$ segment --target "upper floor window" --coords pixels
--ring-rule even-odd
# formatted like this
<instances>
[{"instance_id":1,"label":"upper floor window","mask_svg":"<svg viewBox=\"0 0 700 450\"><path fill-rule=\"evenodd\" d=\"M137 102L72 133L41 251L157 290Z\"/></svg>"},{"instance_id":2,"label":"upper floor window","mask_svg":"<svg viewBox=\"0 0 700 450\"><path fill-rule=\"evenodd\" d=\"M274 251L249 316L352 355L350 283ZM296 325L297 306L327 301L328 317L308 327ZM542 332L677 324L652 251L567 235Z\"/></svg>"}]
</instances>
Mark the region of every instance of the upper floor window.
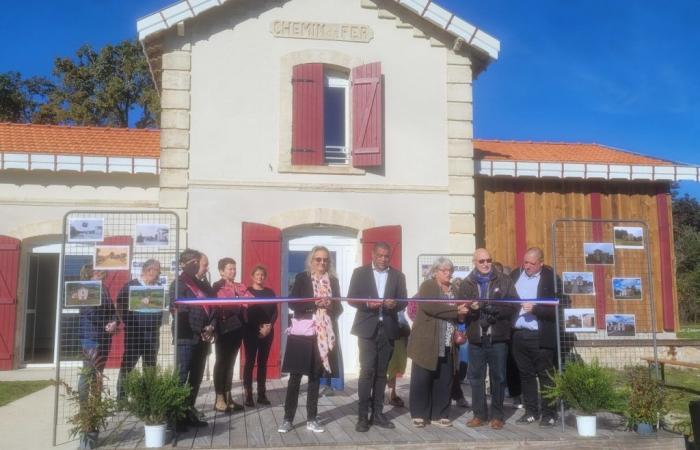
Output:
<instances>
[{"instance_id":1,"label":"upper floor window","mask_svg":"<svg viewBox=\"0 0 700 450\"><path fill-rule=\"evenodd\" d=\"M319 63L294 65L292 75L293 97L292 134L292 165L340 165L351 164L355 167L379 167L383 165L383 86L380 63L374 63L354 68L349 74Z\"/></svg>"}]
</instances>

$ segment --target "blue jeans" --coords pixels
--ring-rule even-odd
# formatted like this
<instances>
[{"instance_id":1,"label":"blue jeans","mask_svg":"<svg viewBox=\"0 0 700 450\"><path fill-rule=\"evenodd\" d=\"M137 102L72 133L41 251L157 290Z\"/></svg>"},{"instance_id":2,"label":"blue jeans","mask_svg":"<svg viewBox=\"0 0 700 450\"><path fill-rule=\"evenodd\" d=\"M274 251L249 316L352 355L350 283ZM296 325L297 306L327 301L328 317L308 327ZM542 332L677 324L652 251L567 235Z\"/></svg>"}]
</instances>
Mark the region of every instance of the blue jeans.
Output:
<instances>
[{"instance_id":1,"label":"blue jeans","mask_svg":"<svg viewBox=\"0 0 700 450\"><path fill-rule=\"evenodd\" d=\"M469 343L469 361L467 375L471 386L474 417L478 418L484 421L488 420L488 414L485 390L486 367L489 367L491 397L491 419L504 420L503 406L506 383L506 366L508 351L508 345L504 342L491 343L489 338L484 337L484 342L480 344Z\"/></svg>"}]
</instances>

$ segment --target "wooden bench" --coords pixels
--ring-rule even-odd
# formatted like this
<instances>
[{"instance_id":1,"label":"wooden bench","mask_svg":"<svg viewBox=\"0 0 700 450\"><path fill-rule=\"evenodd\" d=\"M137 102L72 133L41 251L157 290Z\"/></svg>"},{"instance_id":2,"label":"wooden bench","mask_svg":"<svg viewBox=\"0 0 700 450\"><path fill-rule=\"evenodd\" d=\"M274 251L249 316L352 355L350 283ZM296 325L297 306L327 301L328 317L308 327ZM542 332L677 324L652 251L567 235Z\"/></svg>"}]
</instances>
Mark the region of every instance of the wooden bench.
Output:
<instances>
[{"instance_id":1,"label":"wooden bench","mask_svg":"<svg viewBox=\"0 0 700 450\"><path fill-rule=\"evenodd\" d=\"M665 381L665 375L664 371L665 365L693 368L700 369L700 363L695 363L683 361L674 360L666 359L658 359L658 362L662 381ZM656 361L654 357L641 357L641 359L647 362L650 371L652 370L657 361Z\"/></svg>"}]
</instances>

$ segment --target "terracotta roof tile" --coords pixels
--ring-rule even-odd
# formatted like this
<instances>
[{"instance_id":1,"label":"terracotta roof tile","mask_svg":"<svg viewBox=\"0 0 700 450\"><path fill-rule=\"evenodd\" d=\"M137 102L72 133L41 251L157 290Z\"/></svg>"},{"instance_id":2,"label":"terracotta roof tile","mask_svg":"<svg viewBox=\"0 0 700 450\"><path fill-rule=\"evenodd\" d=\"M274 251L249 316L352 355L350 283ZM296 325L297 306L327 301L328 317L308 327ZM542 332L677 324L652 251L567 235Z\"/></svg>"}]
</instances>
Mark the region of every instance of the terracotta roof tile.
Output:
<instances>
[{"instance_id":1,"label":"terracotta roof tile","mask_svg":"<svg viewBox=\"0 0 700 450\"><path fill-rule=\"evenodd\" d=\"M160 130L95 127L82 127L27 124L0 123L0 152L35 153L73 155L86 155L132 157L158 158L160 151Z\"/></svg>"},{"instance_id":2,"label":"terracotta roof tile","mask_svg":"<svg viewBox=\"0 0 700 450\"><path fill-rule=\"evenodd\" d=\"M645 165L666 166L679 165L669 161L645 156L622 150L598 144L534 142L522 141L478 140L474 139L475 157L490 160L503 160L537 162L599 163L604 164Z\"/></svg>"}]
</instances>

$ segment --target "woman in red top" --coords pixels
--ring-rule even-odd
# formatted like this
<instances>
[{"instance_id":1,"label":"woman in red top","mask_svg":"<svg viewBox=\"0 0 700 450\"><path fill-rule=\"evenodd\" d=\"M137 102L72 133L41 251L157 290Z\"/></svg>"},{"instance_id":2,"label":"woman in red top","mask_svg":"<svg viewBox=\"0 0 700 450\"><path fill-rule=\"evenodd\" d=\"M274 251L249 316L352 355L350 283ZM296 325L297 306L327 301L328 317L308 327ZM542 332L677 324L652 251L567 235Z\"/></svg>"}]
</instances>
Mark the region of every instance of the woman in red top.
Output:
<instances>
[{"instance_id":1,"label":"woman in red top","mask_svg":"<svg viewBox=\"0 0 700 450\"><path fill-rule=\"evenodd\" d=\"M219 307L216 313L216 344L215 348L216 358L213 374L216 397L214 409L220 412L238 411L243 410L243 406L233 401L231 391L234 364L242 341L246 305L232 302L232 306ZM218 298L252 297L245 285L235 282L236 270L236 261L229 257L219 260L218 267L221 278L213 286Z\"/></svg>"}]
</instances>

